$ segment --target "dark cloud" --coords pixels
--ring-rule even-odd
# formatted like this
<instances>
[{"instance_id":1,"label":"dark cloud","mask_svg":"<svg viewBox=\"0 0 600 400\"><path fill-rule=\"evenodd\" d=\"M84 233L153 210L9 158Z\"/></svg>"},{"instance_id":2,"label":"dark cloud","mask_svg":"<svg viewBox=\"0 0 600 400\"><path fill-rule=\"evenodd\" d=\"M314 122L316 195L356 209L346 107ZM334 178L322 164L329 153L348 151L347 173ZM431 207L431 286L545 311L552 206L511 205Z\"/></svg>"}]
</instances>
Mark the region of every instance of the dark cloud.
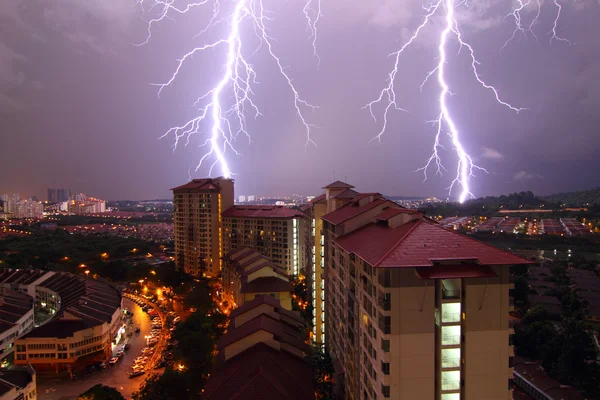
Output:
<instances>
[{"instance_id":1,"label":"dark cloud","mask_svg":"<svg viewBox=\"0 0 600 400\"><path fill-rule=\"evenodd\" d=\"M194 58L182 71L178 79L157 98L157 88L149 84L168 81L180 57L193 46L224 34L227 22L202 37L192 39L208 22L212 6L155 25L152 39L142 47L132 45L144 41L148 30L136 1L41 0L0 2L0 170L4 171L0 192L15 191L43 196L46 186L65 186L107 199L167 197L169 188L187 180L191 166L192 176L206 175L207 169L192 171L201 156L204 137L196 135L188 146L172 151L172 138L158 139L164 132L198 114L192 104L221 71L223 52L217 49ZM371 140L381 127L362 107L378 95L393 64L387 56L409 38L424 12L418 0L323 0L323 15L320 22L317 41L321 62L317 70L300 2L268 2L274 18L269 24L275 48L303 98L320 107L304 115L318 127L312 133L317 146L305 146L306 136L292 106L290 91L263 49L250 60L258 73L255 99L263 114L259 119L248 118L251 143L242 134L235 143L242 156L229 154L239 193L282 194L293 192L314 193L332 178L346 178L362 190L376 190L388 194L444 196L451 177L448 171L441 177L430 171L427 183L419 171L429 156L435 131L426 121L436 118L436 82L418 88L435 63L435 49L440 23L435 19L420 39L402 58L397 84L399 105L410 111L390 113L389 127L380 142ZM506 16L512 2L484 0L456 11L465 35L479 55L481 76L498 88L503 99L527 110L517 114L499 105L473 80L466 55L455 46L447 66L453 95L449 101L467 149L489 173L478 173L471 186L477 196L530 188L542 194L599 185L598 169L600 86L600 53L597 44L600 3L580 0L564 7L558 33L574 43L548 42L554 16L551 2L546 2L534 30L538 38L519 35L500 52L515 26ZM456 160L450 145L442 153L447 170L453 171ZM523 17L529 22L536 10L527 10ZM250 52L257 42L248 41Z\"/></svg>"}]
</instances>

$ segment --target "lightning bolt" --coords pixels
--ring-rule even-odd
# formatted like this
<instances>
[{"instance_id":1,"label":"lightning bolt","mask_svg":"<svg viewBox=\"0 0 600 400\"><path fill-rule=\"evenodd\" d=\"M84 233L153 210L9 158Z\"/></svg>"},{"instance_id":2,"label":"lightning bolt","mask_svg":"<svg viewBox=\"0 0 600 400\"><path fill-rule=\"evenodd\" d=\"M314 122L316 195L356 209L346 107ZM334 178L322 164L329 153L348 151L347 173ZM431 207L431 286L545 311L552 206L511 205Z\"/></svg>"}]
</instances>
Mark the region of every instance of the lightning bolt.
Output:
<instances>
[{"instance_id":1,"label":"lightning bolt","mask_svg":"<svg viewBox=\"0 0 600 400\"><path fill-rule=\"evenodd\" d=\"M444 168L439 151L442 147L442 140L445 127L451 143L458 157L455 177L448 188L450 195L456 186L460 187L459 202L463 202L473 196L470 189L469 182L476 170L487 171L475 164L473 159L467 152L460 138L460 133L448 105L448 97L452 94L445 73L445 67L447 63L447 45L451 36L457 41L461 49L466 47L471 63L471 69L473 76L482 88L491 93L497 103L517 113L523 109L512 105L501 98L497 89L484 81L478 69L480 64L475 55L474 49L463 37L455 17L455 7L467 4L463 1L457 3L453 0L438 0L427 6L423 6L425 13L423 20L405 44L397 51L389 55L395 59L393 68L388 75L387 84L380 92L378 97L366 104L363 108L368 110L375 121L374 107L378 105L383 107L383 124L380 130L372 140L380 141L388 126L388 114L392 109L406 111L398 105L396 96L395 79L399 71L400 57L413 42L418 39L421 32L437 14L442 14L443 25L438 44L438 63L426 76L421 85L421 89L432 76L436 76L438 85L440 90L438 99L439 109L438 117L431 122L437 127L431 156L427 160L425 166L417 170L424 172L424 179L427 180L427 171L435 164L436 173L441 175ZM524 29L521 24L520 10L514 13L517 23L517 31ZM524 7L529 3L518 2Z\"/></svg>"},{"instance_id":2,"label":"lightning bolt","mask_svg":"<svg viewBox=\"0 0 600 400\"><path fill-rule=\"evenodd\" d=\"M273 48L273 39L268 33L266 24L271 19L261 0L237 0L230 15L222 16L220 0L214 0L212 16L206 27L193 38L199 37L223 21L229 21L228 32L226 36L203 45L195 47L178 59L175 70L166 82L157 85L159 95L177 79L182 68L197 54L224 48L226 55L222 74L211 89L198 97L194 105L199 107L197 116L178 126L174 126L163 134L161 138L172 135L174 139L174 151L182 140L188 145L192 136L200 133L205 121L210 126L210 134L200 147L206 149L195 169L196 172L205 162L210 162L209 177L215 166L220 165L222 177L230 178L232 173L226 159L226 152L230 151L237 155L241 154L234 148L233 143L239 134L243 133L250 141L250 135L247 130L246 114L251 111L255 119L262 115L254 99L255 94L253 90L257 83L257 75L252 65L248 60L262 48L265 48L268 55L275 63L291 92L293 106L306 134L306 144L315 144L311 137L312 126L303 115L307 109L314 110L315 106L302 99L285 67ZM175 0L150 0L150 6L146 7L147 0L139 0L138 3L144 13L153 13L154 16L147 20L147 35L141 46L151 41L154 26L162 21L174 19L171 15L185 15L193 8L207 5L209 0L198 1L190 3L185 7L174 6ZM259 40L259 44L247 57L244 45L241 28L245 23L252 27ZM318 0L318 12L314 18L309 13L313 0L308 0L304 10L311 32L313 49L316 56L316 31L318 19L320 15L320 0ZM226 95L232 99L229 105L226 104Z\"/></svg>"},{"instance_id":3,"label":"lightning bolt","mask_svg":"<svg viewBox=\"0 0 600 400\"><path fill-rule=\"evenodd\" d=\"M515 27L511 36L509 37L501 48L502 51L519 33L526 38L528 32L537 40L538 38L533 29L534 24L538 21L541 13L542 4L542 0L535 0L536 13L527 26L524 27L522 13L534 2L531 0L524 1L522 0L517 0L517 4L512 11L504 18L510 18L514 19ZM548 35L550 35L550 43L557 41L561 41L571 45L574 44L567 39L562 37L557 34L557 29L562 11L562 6L558 0L552 0L552 4L556 7L556 12L552 27Z\"/></svg>"},{"instance_id":4,"label":"lightning bolt","mask_svg":"<svg viewBox=\"0 0 600 400\"><path fill-rule=\"evenodd\" d=\"M307 21L307 25L310 33L309 39L311 39L312 46L313 50L313 54L317 59L317 68L320 64L320 58L317 51L317 32L318 34L317 25L321 16L321 0L307 0L306 4L303 10ZM317 5L313 5L314 2Z\"/></svg>"}]
</instances>

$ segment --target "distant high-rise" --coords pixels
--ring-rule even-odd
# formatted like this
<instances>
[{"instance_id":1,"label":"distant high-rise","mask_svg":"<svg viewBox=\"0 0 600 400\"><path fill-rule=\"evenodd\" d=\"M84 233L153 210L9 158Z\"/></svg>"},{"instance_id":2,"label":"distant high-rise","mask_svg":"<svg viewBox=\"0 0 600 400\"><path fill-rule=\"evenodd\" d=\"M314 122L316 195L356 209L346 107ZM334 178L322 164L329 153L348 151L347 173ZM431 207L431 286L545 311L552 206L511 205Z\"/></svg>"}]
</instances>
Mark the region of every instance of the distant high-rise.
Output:
<instances>
[{"instance_id":1,"label":"distant high-rise","mask_svg":"<svg viewBox=\"0 0 600 400\"><path fill-rule=\"evenodd\" d=\"M174 201L174 232L176 260L177 267L194 276L206 275L213 278L219 274L222 263L223 235L222 212L234 205L234 180L220 177L219 178L195 179L186 184L173 189Z\"/></svg>"},{"instance_id":2,"label":"distant high-rise","mask_svg":"<svg viewBox=\"0 0 600 400\"><path fill-rule=\"evenodd\" d=\"M57 203L58 201L57 193L57 189L49 188L47 190L47 201L50 203Z\"/></svg>"},{"instance_id":3,"label":"distant high-rise","mask_svg":"<svg viewBox=\"0 0 600 400\"><path fill-rule=\"evenodd\" d=\"M238 201L239 203L243 203L246 202L246 196L242 195L240 195Z\"/></svg>"},{"instance_id":4,"label":"distant high-rise","mask_svg":"<svg viewBox=\"0 0 600 400\"><path fill-rule=\"evenodd\" d=\"M71 193L70 189L60 189L48 188L47 191L47 199L49 203L57 203L61 202L68 201L71 199Z\"/></svg>"}]
</instances>

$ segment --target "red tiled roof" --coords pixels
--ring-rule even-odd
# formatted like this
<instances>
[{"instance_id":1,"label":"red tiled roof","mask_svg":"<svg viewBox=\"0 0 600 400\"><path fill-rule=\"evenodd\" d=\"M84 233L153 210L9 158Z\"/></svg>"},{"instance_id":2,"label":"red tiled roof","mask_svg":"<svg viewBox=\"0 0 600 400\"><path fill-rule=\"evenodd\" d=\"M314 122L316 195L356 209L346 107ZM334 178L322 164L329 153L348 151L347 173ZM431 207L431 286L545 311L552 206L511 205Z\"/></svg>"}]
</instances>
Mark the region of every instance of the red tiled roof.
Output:
<instances>
[{"instance_id":1,"label":"red tiled roof","mask_svg":"<svg viewBox=\"0 0 600 400\"><path fill-rule=\"evenodd\" d=\"M378 220L387 220L397 215L402 214L408 214L410 215L415 214L420 212L417 210L412 209L396 208L388 208L388 209L384 211L380 214L375 217Z\"/></svg>"},{"instance_id":2,"label":"red tiled roof","mask_svg":"<svg viewBox=\"0 0 600 400\"><path fill-rule=\"evenodd\" d=\"M224 180L225 178L220 177L216 178L194 179L186 184L170 189L174 191L185 190L197 189L195 190L213 190L219 188L219 180Z\"/></svg>"},{"instance_id":3,"label":"red tiled roof","mask_svg":"<svg viewBox=\"0 0 600 400\"><path fill-rule=\"evenodd\" d=\"M331 198L344 199L351 199L355 198L358 194L359 193L351 189L346 189L335 195L331 196Z\"/></svg>"},{"instance_id":4,"label":"red tiled roof","mask_svg":"<svg viewBox=\"0 0 600 400\"><path fill-rule=\"evenodd\" d=\"M223 217L238 218L288 218L305 217L306 215L300 211L288 207L280 206L263 205L259 206L234 206L226 210L222 214Z\"/></svg>"},{"instance_id":5,"label":"red tiled roof","mask_svg":"<svg viewBox=\"0 0 600 400\"><path fill-rule=\"evenodd\" d=\"M242 286L241 291L243 293L266 293L287 292L291 292L292 286L290 282L273 276L268 277L263 277L257 278L246 284Z\"/></svg>"},{"instance_id":6,"label":"red tiled roof","mask_svg":"<svg viewBox=\"0 0 600 400\"><path fill-rule=\"evenodd\" d=\"M375 200L361 207L361 206L356 205L355 200L358 200L356 195L352 202L338 209L327 214L322 217L323 220L336 225L355 217L361 214L378 206L388 202L395 207L400 207L388 199L383 198Z\"/></svg>"},{"instance_id":7,"label":"red tiled roof","mask_svg":"<svg viewBox=\"0 0 600 400\"><path fill-rule=\"evenodd\" d=\"M233 357L223 364L216 367L208 380L202 397L207 400L219 400L226 399L249 400L261 399L278 400L303 400L314 399L313 374L311 365L305 360L284 351L279 351L263 343L259 343Z\"/></svg>"},{"instance_id":8,"label":"red tiled roof","mask_svg":"<svg viewBox=\"0 0 600 400\"><path fill-rule=\"evenodd\" d=\"M351 185L340 181L338 180L322 188L323 189L335 189L340 188L338 189L345 188L353 188L355 187Z\"/></svg>"},{"instance_id":9,"label":"red tiled roof","mask_svg":"<svg viewBox=\"0 0 600 400\"><path fill-rule=\"evenodd\" d=\"M457 264L455 265L441 265L415 268L417 273L421 279L442 279L465 278L495 277L497 276L490 267L476 264Z\"/></svg>"},{"instance_id":10,"label":"red tiled roof","mask_svg":"<svg viewBox=\"0 0 600 400\"><path fill-rule=\"evenodd\" d=\"M310 351L310 346L306 345L301 338L302 331L297 328L297 325L291 325L284 321L278 320L271 316L262 314L238 327L228 331L225 335L221 337L218 344L218 348L222 349L241 340L246 337L258 331L265 331L270 333L281 342L287 343L301 351L308 354Z\"/></svg>"},{"instance_id":11,"label":"red tiled roof","mask_svg":"<svg viewBox=\"0 0 600 400\"><path fill-rule=\"evenodd\" d=\"M508 252L478 241L456 232L447 230L438 225L432 224L423 219L411 221L393 229L386 226L380 226L372 223L348 234L335 239L336 243L349 253L354 253L375 267L411 267L432 266L436 260L456 260L475 259L482 265L499 265L532 264L533 262Z\"/></svg>"},{"instance_id":12,"label":"red tiled roof","mask_svg":"<svg viewBox=\"0 0 600 400\"><path fill-rule=\"evenodd\" d=\"M267 304L271 306L276 310L278 314L285 315L293 320L297 323L303 324L303 318L296 312L290 311L282 308L281 303L276 299L268 295L260 295L236 308L232 310L229 316L230 320L234 321L233 320L240 315L254 308L263 304Z\"/></svg>"},{"instance_id":13,"label":"red tiled roof","mask_svg":"<svg viewBox=\"0 0 600 400\"><path fill-rule=\"evenodd\" d=\"M253 267L246 270L240 271L241 272L241 276L243 277L255 272L264 268L270 268L276 273L287 278L287 274L285 270L281 267L271 262L267 262L267 263L256 265L258 266L253 266Z\"/></svg>"}]
</instances>

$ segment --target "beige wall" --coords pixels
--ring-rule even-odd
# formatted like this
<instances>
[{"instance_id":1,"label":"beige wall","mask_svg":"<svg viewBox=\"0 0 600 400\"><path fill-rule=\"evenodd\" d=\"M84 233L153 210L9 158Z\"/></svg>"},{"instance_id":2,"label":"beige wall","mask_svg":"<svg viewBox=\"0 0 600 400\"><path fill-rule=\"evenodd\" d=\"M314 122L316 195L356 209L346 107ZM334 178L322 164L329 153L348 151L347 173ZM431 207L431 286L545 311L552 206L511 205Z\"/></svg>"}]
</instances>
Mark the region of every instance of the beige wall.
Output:
<instances>
[{"instance_id":1,"label":"beige wall","mask_svg":"<svg viewBox=\"0 0 600 400\"><path fill-rule=\"evenodd\" d=\"M266 304L262 304L249 310L241 314L235 318L234 323L236 328L242 325L247 322L252 320L260 315L265 314L269 314L275 311L274 310L273 306Z\"/></svg>"}]
</instances>

